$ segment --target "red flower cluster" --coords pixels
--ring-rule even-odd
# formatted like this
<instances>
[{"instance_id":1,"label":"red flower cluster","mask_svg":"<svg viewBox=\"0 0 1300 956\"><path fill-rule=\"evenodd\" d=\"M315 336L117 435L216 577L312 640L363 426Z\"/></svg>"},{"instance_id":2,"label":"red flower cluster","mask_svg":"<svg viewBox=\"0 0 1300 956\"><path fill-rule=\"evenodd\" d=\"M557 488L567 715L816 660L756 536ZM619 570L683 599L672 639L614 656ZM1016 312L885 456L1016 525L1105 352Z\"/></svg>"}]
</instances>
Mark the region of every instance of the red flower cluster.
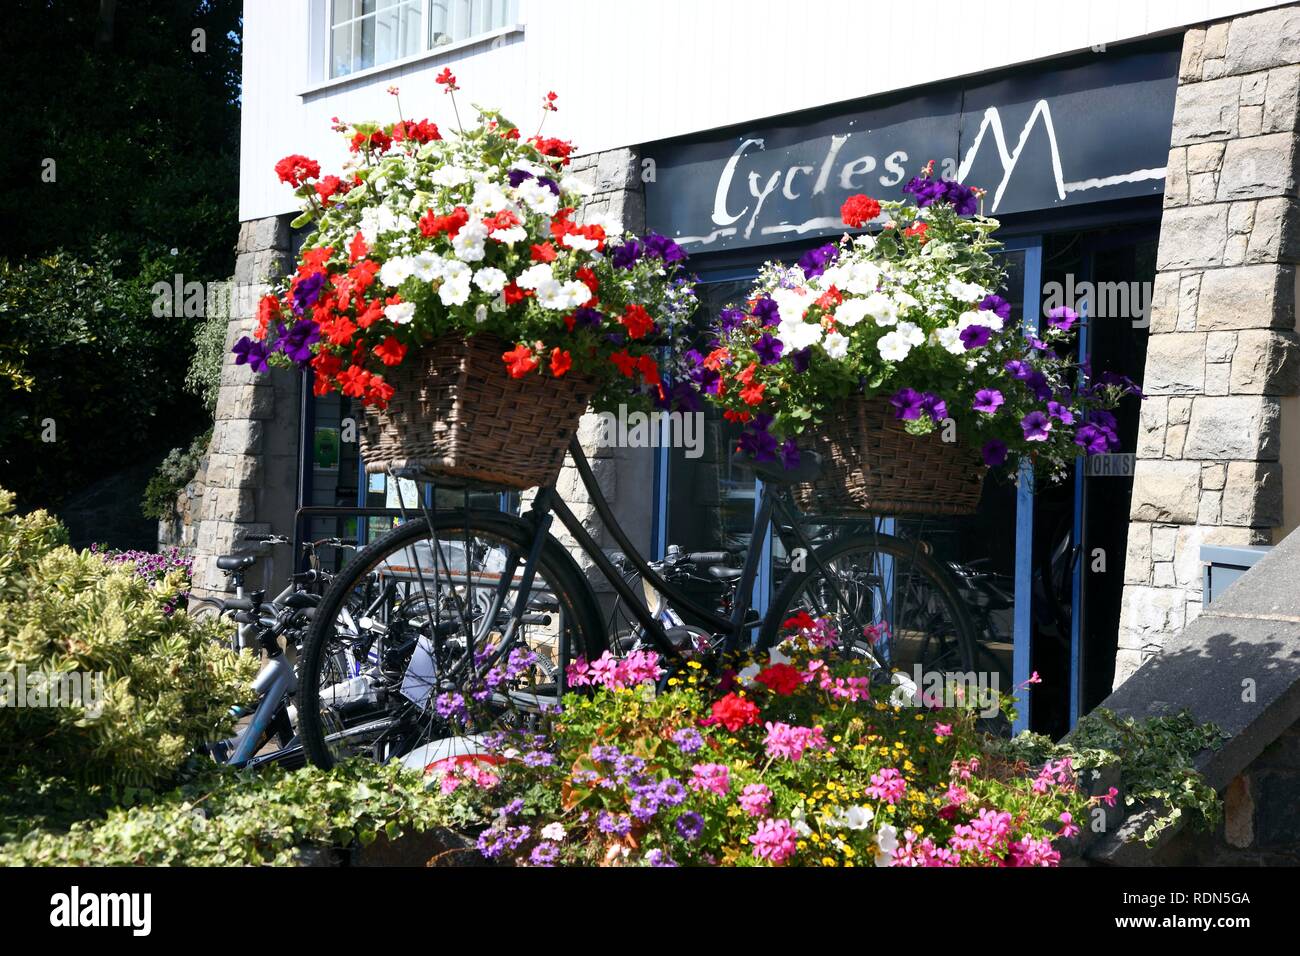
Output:
<instances>
[{"instance_id":1,"label":"red flower cluster","mask_svg":"<svg viewBox=\"0 0 1300 956\"><path fill-rule=\"evenodd\" d=\"M777 695L790 695L801 686L803 682L802 676L799 670L787 663L776 663L762 670L755 678L757 682L762 684Z\"/></svg>"},{"instance_id":2,"label":"red flower cluster","mask_svg":"<svg viewBox=\"0 0 1300 956\"><path fill-rule=\"evenodd\" d=\"M317 178L320 174L320 166L318 162L307 157L297 154L293 154L285 157L276 163L274 169L281 182L287 183L296 188L308 180Z\"/></svg>"},{"instance_id":3,"label":"red flower cluster","mask_svg":"<svg viewBox=\"0 0 1300 956\"><path fill-rule=\"evenodd\" d=\"M569 165L571 155L576 147L572 143L556 138L545 138L538 136L534 136L527 141L545 156L562 159L563 165Z\"/></svg>"},{"instance_id":4,"label":"red flower cluster","mask_svg":"<svg viewBox=\"0 0 1300 956\"><path fill-rule=\"evenodd\" d=\"M355 153L367 148L379 153L387 151L393 143L393 137L381 130L377 130L367 136L365 133L359 132L354 135L351 141L350 148L351 152Z\"/></svg>"},{"instance_id":5,"label":"red flower cluster","mask_svg":"<svg viewBox=\"0 0 1300 956\"><path fill-rule=\"evenodd\" d=\"M700 722L705 725L720 724L729 731L735 732L746 726L758 723L760 710L753 702L732 692L713 703L711 710L711 716Z\"/></svg>"},{"instance_id":6,"label":"red flower cluster","mask_svg":"<svg viewBox=\"0 0 1300 956\"><path fill-rule=\"evenodd\" d=\"M418 121L408 121L398 122L394 127L392 137L394 141L400 142L408 140L421 143L442 139L438 126L426 119Z\"/></svg>"},{"instance_id":7,"label":"red flower cluster","mask_svg":"<svg viewBox=\"0 0 1300 956\"><path fill-rule=\"evenodd\" d=\"M856 194L848 198L841 207L841 217L846 226L853 228L859 228L877 217L881 211L880 203L874 199L862 194Z\"/></svg>"}]
</instances>

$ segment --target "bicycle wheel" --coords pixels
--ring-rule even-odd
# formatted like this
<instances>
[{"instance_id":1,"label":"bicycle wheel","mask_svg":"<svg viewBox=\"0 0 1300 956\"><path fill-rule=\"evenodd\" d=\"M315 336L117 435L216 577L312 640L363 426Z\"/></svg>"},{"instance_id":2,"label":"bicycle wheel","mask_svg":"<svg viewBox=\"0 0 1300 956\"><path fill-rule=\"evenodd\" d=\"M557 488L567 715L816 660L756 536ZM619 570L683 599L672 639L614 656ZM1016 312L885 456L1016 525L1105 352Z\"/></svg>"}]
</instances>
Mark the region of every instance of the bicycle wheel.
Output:
<instances>
[{"instance_id":1,"label":"bicycle wheel","mask_svg":"<svg viewBox=\"0 0 1300 956\"><path fill-rule=\"evenodd\" d=\"M579 656L594 659L606 648L601 622L589 584L568 552L552 537L544 541L523 615L523 622L506 645L507 625L520 599L520 576L536 534L529 521L500 513L452 511L433 514L433 532L424 518L402 524L363 550L336 576L316 610L302 650L299 678L299 735L312 762L326 768L348 755L363 754L379 761L403 756L440 738L526 723L557 700L557 671Z\"/></svg>"},{"instance_id":2,"label":"bicycle wheel","mask_svg":"<svg viewBox=\"0 0 1300 956\"><path fill-rule=\"evenodd\" d=\"M926 674L974 673L976 659L974 629L951 577L913 542L885 535L857 534L829 542L807 557L803 572L792 572L773 600L760 632L759 647L768 648L778 642L783 623L801 610L815 617L829 617L848 647L866 641L879 661L894 670Z\"/></svg>"}]
</instances>

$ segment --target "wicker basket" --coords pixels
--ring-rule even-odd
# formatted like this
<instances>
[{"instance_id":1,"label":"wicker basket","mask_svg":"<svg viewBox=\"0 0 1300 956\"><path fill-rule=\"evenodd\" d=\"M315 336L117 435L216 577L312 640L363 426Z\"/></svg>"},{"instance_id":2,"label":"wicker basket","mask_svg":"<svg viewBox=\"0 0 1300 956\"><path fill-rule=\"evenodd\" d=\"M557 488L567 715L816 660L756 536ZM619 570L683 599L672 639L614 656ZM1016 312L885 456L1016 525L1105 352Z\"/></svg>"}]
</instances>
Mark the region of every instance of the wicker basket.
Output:
<instances>
[{"instance_id":1,"label":"wicker basket","mask_svg":"<svg viewBox=\"0 0 1300 956\"><path fill-rule=\"evenodd\" d=\"M492 334L467 337L449 334L414 352L387 378L396 391L386 411L367 409L362 428L361 452L369 473L412 468L429 477L446 483L524 489L549 483L557 477L570 440L595 389L591 379L571 372L563 378L535 374L511 379L501 357L511 347Z\"/></svg>"},{"instance_id":2,"label":"wicker basket","mask_svg":"<svg viewBox=\"0 0 1300 956\"><path fill-rule=\"evenodd\" d=\"M980 500L986 468L976 451L959 443L943 442L939 430L924 436L909 435L887 399L854 397L842 401L813 436L813 445L823 458L823 471L817 482L796 487L795 497L801 509L813 513L831 514L865 512L887 515L958 515L974 513Z\"/></svg>"}]
</instances>

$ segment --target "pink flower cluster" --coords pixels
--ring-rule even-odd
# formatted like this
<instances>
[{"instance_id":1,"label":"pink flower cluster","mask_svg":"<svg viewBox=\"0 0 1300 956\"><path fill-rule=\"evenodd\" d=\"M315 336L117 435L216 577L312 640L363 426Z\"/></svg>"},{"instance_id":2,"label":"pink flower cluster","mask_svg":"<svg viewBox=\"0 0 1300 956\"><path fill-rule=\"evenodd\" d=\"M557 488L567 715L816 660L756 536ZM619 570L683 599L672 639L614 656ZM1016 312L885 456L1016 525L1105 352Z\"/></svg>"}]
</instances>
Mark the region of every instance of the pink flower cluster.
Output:
<instances>
[{"instance_id":1,"label":"pink flower cluster","mask_svg":"<svg viewBox=\"0 0 1300 956\"><path fill-rule=\"evenodd\" d=\"M916 833L909 830L904 835L904 842L893 851L892 860L889 865L896 867L956 867L960 865L960 855L949 848L937 846L929 837L918 840Z\"/></svg>"},{"instance_id":2,"label":"pink flower cluster","mask_svg":"<svg viewBox=\"0 0 1300 956\"><path fill-rule=\"evenodd\" d=\"M907 783L900 771L894 768L886 768L871 776L871 783L866 789L866 794L874 799L882 800L892 806L901 799L907 788Z\"/></svg>"},{"instance_id":3,"label":"pink flower cluster","mask_svg":"<svg viewBox=\"0 0 1300 956\"><path fill-rule=\"evenodd\" d=\"M828 745L821 727L810 727L793 726L780 722L767 722L766 727L768 732L765 741L766 752L770 758L782 757L798 762L807 750L825 750Z\"/></svg>"},{"instance_id":4,"label":"pink flower cluster","mask_svg":"<svg viewBox=\"0 0 1300 956\"><path fill-rule=\"evenodd\" d=\"M744 789L739 799L740 807L750 816L759 817L766 813L771 806L772 794L769 788L763 784L747 784Z\"/></svg>"},{"instance_id":5,"label":"pink flower cluster","mask_svg":"<svg viewBox=\"0 0 1300 956\"><path fill-rule=\"evenodd\" d=\"M798 835L787 819L766 819L760 823L756 832L748 838L753 846L753 856L758 859L767 861L778 866L795 853Z\"/></svg>"},{"instance_id":6,"label":"pink flower cluster","mask_svg":"<svg viewBox=\"0 0 1300 956\"><path fill-rule=\"evenodd\" d=\"M1060 853L1052 847L1051 840L1026 836L1011 845L1007 865L1014 867L1054 867L1060 864Z\"/></svg>"},{"instance_id":7,"label":"pink flower cluster","mask_svg":"<svg viewBox=\"0 0 1300 956\"><path fill-rule=\"evenodd\" d=\"M971 779L972 775L979 770L980 763L978 758L973 757L966 761L957 759L952 762L950 769L950 773L954 778L965 781Z\"/></svg>"},{"instance_id":8,"label":"pink flower cluster","mask_svg":"<svg viewBox=\"0 0 1300 956\"><path fill-rule=\"evenodd\" d=\"M870 695L870 679L866 677L833 677L823 660L814 660L809 662L805 680L815 682L819 689L836 699L851 702L868 699Z\"/></svg>"},{"instance_id":9,"label":"pink flower cluster","mask_svg":"<svg viewBox=\"0 0 1300 956\"><path fill-rule=\"evenodd\" d=\"M654 683L664 672L655 653L648 651L636 651L621 659L606 651L600 658L589 664L582 656L566 667L566 679L570 687L597 685L613 689L624 689L648 682Z\"/></svg>"},{"instance_id":10,"label":"pink flower cluster","mask_svg":"<svg viewBox=\"0 0 1300 956\"><path fill-rule=\"evenodd\" d=\"M1010 835L1011 823L1011 816L1009 812L981 808L976 817L967 824L959 824L954 827L954 834L948 842L951 847L960 852L969 852L990 858L1000 856L1005 849Z\"/></svg>"},{"instance_id":11,"label":"pink flower cluster","mask_svg":"<svg viewBox=\"0 0 1300 956\"><path fill-rule=\"evenodd\" d=\"M726 795L729 790L730 784L728 767L723 764L706 764L702 763L692 766L692 777L688 784L693 790L711 792L720 796Z\"/></svg>"},{"instance_id":12,"label":"pink flower cluster","mask_svg":"<svg viewBox=\"0 0 1300 956\"><path fill-rule=\"evenodd\" d=\"M1067 757L1057 761L1048 761L1041 770L1031 786L1033 792L1040 794L1045 793L1053 785L1065 789L1073 788L1074 774L1071 760Z\"/></svg>"}]
</instances>

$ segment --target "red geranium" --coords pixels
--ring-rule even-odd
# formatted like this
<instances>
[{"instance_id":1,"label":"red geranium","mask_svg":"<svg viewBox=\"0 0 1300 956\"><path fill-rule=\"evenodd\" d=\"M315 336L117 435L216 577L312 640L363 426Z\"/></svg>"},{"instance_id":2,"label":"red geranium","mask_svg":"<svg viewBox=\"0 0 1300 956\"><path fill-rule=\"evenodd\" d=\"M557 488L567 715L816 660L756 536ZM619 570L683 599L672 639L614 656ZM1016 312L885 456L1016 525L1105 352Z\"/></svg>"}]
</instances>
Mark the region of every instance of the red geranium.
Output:
<instances>
[{"instance_id":1,"label":"red geranium","mask_svg":"<svg viewBox=\"0 0 1300 956\"><path fill-rule=\"evenodd\" d=\"M880 203L874 199L862 194L857 194L848 198L841 207L841 217L846 226L857 228L876 218L880 214L881 208Z\"/></svg>"},{"instance_id":2,"label":"red geranium","mask_svg":"<svg viewBox=\"0 0 1300 956\"><path fill-rule=\"evenodd\" d=\"M528 346L522 343L517 345L515 349L502 354L502 358L505 363L512 378L520 378L537 368L538 363Z\"/></svg>"},{"instance_id":3,"label":"red geranium","mask_svg":"<svg viewBox=\"0 0 1300 956\"><path fill-rule=\"evenodd\" d=\"M631 304L626 307L625 314L618 319L626 328L630 337L635 340L643 337L655 329L654 320L643 307L637 304Z\"/></svg>"},{"instance_id":4,"label":"red geranium","mask_svg":"<svg viewBox=\"0 0 1300 956\"><path fill-rule=\"evenodd\" d=\"M275 164L274 168L281 182L285 182L295 187L302 185L306 180L320 177L320 166L318 162L302 155L293 154L285 157Z\"/></svg>"},{"instance_id":5,"label":"red geranium","mask_svg":"<svg viewBox=\"0 0 1300 956\"><path fill-rule=\"evenodd\" d=\"M786 663L776 663L762 670L755 679L774 693L780 695L787 695L792 693L802 685L802 677L798 669Z\"/></svg>"},{"instance_id":6,"label":"red geranium","mask_svg":"<svg viewBox=\"0 0 1300 956\"><path fill-rule=\"evenodd\" d=\"M741 697L732 692L712 704L711 716L702 721L705 725L720 724L729 731L734 732L746 726L757 723L759 718L759 708L749 700Z\"/></svg>"}]
</instances>

